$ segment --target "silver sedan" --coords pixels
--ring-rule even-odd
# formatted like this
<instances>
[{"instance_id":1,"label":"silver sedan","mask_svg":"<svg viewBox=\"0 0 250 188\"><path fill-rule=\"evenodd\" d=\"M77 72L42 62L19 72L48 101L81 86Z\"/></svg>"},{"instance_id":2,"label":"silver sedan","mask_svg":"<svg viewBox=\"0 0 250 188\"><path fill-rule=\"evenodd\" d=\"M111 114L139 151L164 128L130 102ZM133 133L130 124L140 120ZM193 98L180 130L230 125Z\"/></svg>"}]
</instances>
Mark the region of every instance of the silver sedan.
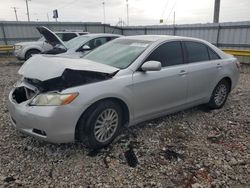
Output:
<instances>
[{"instance_id":1,"label":"silver sedan","mask_svg":"<svg viewBox=\"0 0 250 188\"><path fill-rule=\"evenodd\" d=\"M124 126L131 126L147 120L205 103L212 109L221 108L225 103L230 92L237 84L239 77L239 64L236 58L226 54L211 44L202 40L191 38L168 36L148 36L133 36L116 39L96 49L80 59L57 57L48 57L44 55L35 55L20 68L19 73L24 77L16 83L14 89L10 92L8 106L13 124L18 130L38 138L55 143L71 142L76 140L80 140L92 148L99 148L110 144L120 132Z\"/></svg>"}]
</instances>

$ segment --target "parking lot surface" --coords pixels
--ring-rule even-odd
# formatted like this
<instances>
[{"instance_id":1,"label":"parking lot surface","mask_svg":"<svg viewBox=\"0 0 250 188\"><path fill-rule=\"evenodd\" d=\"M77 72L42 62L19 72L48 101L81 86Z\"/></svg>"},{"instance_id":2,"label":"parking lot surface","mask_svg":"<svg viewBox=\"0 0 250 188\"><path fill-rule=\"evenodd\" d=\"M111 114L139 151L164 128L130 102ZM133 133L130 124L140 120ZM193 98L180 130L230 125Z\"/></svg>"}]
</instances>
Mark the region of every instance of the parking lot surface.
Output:
<instances>
[{"instance_id":1,"label":"parking lot surface","mask_svg":"<svg viewBox=\"0 0 250 188\"><path fill-rule=\"evenodd\" d=\"M12 127L6 105L7 96L12 86L19 77L17 73L21 63L12 58L1 58L0 65L0 187L11 186L16 187L20 186L27 187L124 187L240 187L250 187L250 66L243 66L240 81L237 87L229 96L227 103L222 109L210 111L203 106L193 108L154 120L143 123L128 130L109 147L100 151L91 151L79 143L55 145L34 139L17 131ZM130 150L135 156L130 155L126 158L124 153Z\"/></svg>"}]
</instances>

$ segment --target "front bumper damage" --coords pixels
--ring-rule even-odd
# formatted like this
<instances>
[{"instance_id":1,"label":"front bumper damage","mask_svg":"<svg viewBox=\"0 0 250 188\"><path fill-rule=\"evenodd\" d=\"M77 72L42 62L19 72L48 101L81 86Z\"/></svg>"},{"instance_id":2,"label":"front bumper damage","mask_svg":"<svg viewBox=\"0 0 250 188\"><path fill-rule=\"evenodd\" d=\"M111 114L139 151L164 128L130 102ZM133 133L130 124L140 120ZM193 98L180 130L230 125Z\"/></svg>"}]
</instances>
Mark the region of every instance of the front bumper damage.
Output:
<instances>
[{"instance_id":1,"label":"front bumper damage","mask_svg":"<svg viewBox=\"0 0 250 188\"><path fill-rule=\"evenodd\" d=\"M22 132L43 140L54 143L63 143L70 142L74 141L74 136L75 126L77 122L78 118L77 116L78 114L77 110L72 105L58 106L29 106L30 99L21 102L17 102L15 98L16 94L15 95L16 90L27 86L23 83L21 86L13 89L9 94L8 107L10 114L12 123L16 129Z\"/></svg>"},{"instance_id":2,"label":"front bumper damage","mask_svg":"<svg viewBox=\"0 0 250 188\"><path fill-rule=\"evenodd\" d=\"M70 59L70 62L67 58L51 57L47 57L40 55L36 55L28 60L18 71L24 78L14 86L16 87L9 93L8 107L12 121L12 122L17 129L28 134L47 141L55 143L65 143L74 141L75 133L75 128L81 115L86 109L88 105L88 101L78 101L77 98L67 105L55 106L31 106L29 104L36 95L55 92L63 94L69 89L76 93L80 92L78 87L88 84L104 81L113 77L119 70L113 67L86 60L76 59Z\"/></svg>"}]
</instances>

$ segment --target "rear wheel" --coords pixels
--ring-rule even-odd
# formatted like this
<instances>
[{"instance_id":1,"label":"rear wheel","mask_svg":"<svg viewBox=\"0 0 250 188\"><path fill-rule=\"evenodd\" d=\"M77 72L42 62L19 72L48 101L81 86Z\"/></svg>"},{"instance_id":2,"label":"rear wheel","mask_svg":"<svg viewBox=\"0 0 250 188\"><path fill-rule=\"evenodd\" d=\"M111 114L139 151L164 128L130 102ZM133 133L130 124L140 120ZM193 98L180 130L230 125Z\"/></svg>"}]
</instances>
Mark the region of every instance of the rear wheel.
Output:
<instances>
[{"instance_id":1,"label":"rear wheel","mask_svg":"<svg viewBox=\"0 0 250 188\"><path fill-rule=\"evenodd\" d=\"M27 51L25 55L25 60L27 60L31 57L33 56L31 55L38 54L41 52L39 50L33 49L28 51Z\"/></svg>"},{"instance_id":2,"label":"rear wheel","mask_svg":"<svg viewBox=\"0 0 250 188\"><path fill-rule=\"evenodd\" d=\"M120 106L112 101L104 101L99 103L88 113L88 117L86 117L86 113L79 121L79 125L78 123L79 129L78 128L79 133L78 136L82 142L83 141L88 147L95 149L101 148L108 145L109 144L114 140L119 133L120 129L122 125L122 111Z\"/></svg>"},{"instance_id":3,"label":"rear wheel","mask_svg":"<svg viewBox=\"0 0 250 188\"><path fill-rule=\"evenodd\" d=\"M230 91L230 87L228 82L225 80L221 80L217 85L214 90L211 97L209 102L208 105L211 109L218 109L224 106L225 103L227 99L228 95Z\"/></svg>"}]
</instances>

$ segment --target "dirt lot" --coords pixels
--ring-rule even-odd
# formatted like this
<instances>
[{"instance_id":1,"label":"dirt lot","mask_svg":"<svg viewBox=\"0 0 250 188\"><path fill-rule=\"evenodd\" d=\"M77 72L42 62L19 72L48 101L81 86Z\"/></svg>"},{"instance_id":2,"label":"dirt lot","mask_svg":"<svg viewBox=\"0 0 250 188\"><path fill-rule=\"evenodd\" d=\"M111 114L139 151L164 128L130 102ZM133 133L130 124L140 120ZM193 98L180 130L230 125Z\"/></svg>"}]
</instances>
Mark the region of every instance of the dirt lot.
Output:
<instances>
[{"instance_id":1,"label":"dirt lot","mask_svg":"<svg viewBox=\"0 0 250 188\"><path fill-rule=\"evenodd\" d=\"M235 90L231 93L225 107L219 110L209 111L202 106L194 108L148 122L143 123L129 130L112 146L98 152L90 151L80 144L66 144L56 145L43 142L17 132L10 124L6 103L8 93L12 85L18 78L17 74L20 64L14 63L13 59L2 59L0 66L0 94L1 98L0 107L0 187L78 187L178 187L250 187L250 67L243 67L240 82ZM134 168L129 166L124 154L131 146L137 157L139 164Z\"/></svg>"}]
</instances>

